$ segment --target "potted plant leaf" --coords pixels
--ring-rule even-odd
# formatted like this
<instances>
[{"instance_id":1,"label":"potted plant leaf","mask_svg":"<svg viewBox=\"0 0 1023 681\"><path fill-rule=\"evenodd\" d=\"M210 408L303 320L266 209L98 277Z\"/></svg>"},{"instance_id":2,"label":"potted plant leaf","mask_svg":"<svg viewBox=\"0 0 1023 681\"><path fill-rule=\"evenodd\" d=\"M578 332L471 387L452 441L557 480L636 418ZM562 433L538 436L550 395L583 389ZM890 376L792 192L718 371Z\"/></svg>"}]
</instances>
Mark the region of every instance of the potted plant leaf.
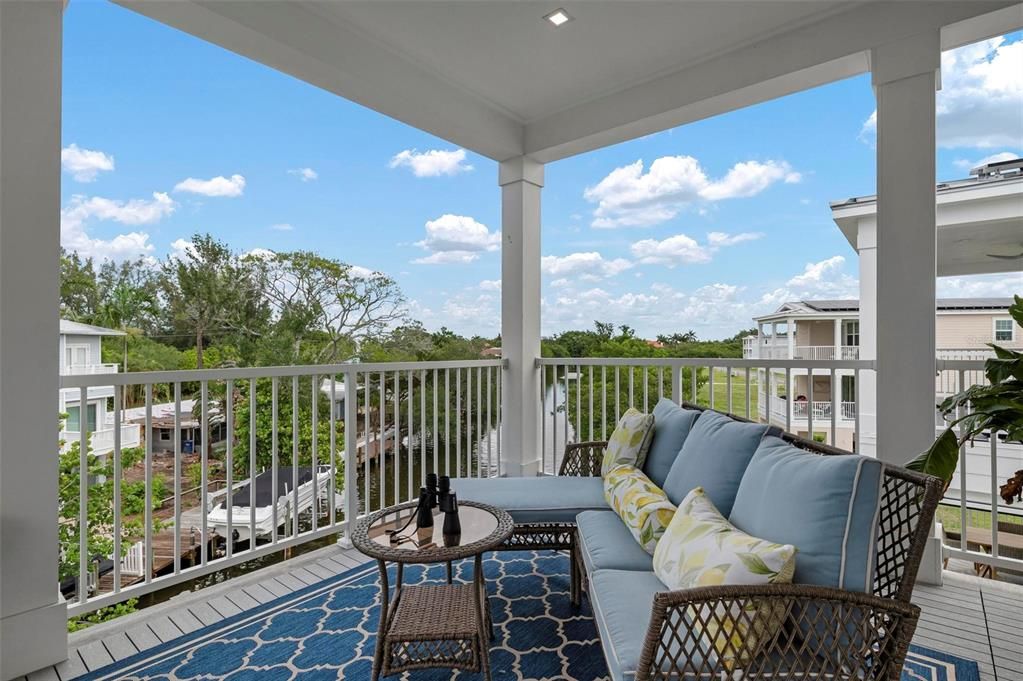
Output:
<instances>
[{"instance_id":1,"label":"potted plant leaf","mask_svg":"<svg viewBox=\"0 0 1023 681\"><path fill-rule=\"evenodd\" d=\"M936 476L944 481L946 491L950 484L959 461L959 448L967 441L984 432L995 438L999 432L1005 432L1007 441L1023 441L1023 352L1007 349L991 343L995 356L985 361L985 374L989 385L975 385L943 400L937 407L947 420L946 428L930 448L906 464L909 469ZM1020 500L1023 495L1023 470L1019 470L1000 489L1000 495L1007 504ZM1008 311L1017 325L1023 326L1023 299L1017 294Z\"/></svg>"}]
</instances>

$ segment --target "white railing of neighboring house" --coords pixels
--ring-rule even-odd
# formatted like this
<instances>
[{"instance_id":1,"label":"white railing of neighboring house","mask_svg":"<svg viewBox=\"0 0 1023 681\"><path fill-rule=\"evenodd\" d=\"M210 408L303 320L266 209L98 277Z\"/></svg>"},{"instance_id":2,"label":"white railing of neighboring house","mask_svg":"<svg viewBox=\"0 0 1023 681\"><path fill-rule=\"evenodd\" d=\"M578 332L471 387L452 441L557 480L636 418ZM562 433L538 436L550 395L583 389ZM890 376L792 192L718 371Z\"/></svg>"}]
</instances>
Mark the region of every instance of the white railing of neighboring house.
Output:
<instances>
[{"instance_id":1,"label":"white railing of neighboring house","mask_svg":"<svg viewBox=\"0 0 1023 681\"><path fill-rule=\"evenodd\" d=\"M115 440L113 427L111 423L108 427L88 432L88 438L92 453L98 455L102 455L113 451ZM120 425L120 445L123 449L139 447L142 443L141 426L129 423ZM81 431L64 431L59 435L63 445L62 451L69 451L73 443L81 442Z\"/></svg>"},{"instance_id":2,"label":"white railing of neighboring house","mask_svg":"<svg viewBox=\"0 0 1023 681\"><path fill-rule=\"evenodd\" d=\"M854 360L859 358L859 346L842 346L822 345L820 346L796 346L793 351L796 359L824 360L845 359L852 359Z\"/></svg>"},{"instance_id":3,"label":"white railing of neighboring house","mask_svg":"<svg viewBox=\"0 0 1023 681\"><path fill-rule=\"evenodd\" d=\"M68 601L68 616L76 616L272 553L349 530L351 521L388 505L416 499L428 471L457 476L492 476L502 471L501 436L502 359L468 361L349 364L61 376L60 389L79 392L83 404L90 387L113 386L113 430L113 541L112 580L100 578L95 588L80 589ZM151 438L146 438L142 463L145 501L142 522L144 537L123 537L121 452L129 446L124 427L139 427L123 421L122 398L128 387L139 387L144 399L144 433L152 433L154 395L170 395L175 403L173 453L167 455L169 500L174 510L161 529L153 526L155 459ZM199 399L201 443L210 443L211 414L219 409L228 434L236 434L240 408L247 411L249 434L244 457L237 437L227 437L223 454L223 484L210 478L210 463L214 456L207 445L195 453L201 477L196 487L189 482L182 458L180 401L193 395ZM254 482L261 461L269 461L269 468L291 467L291 477L271 475L271 499L285 499L287 511L281 514L276 503L262 509L258 527ZM249 483L249 507L235 506L225 514L226 527L215 533L209 513L224 497L223 489L237 489ZM87 530L79 533L78 584L91 584L94 552L89 549ZM78 486L78 517L61 519L87 529L90 485ZM315 482L298 484L298 466L311 466ZM258 540L247 545L230 541L239 527ZM86 434L78 433L83 470L86 466ZM331 402L344 397L343 411Z\"/></svg>"},{"instance_id":4,"label":"white railing of neighboring house","mask_svg":"<svg viewBox=\"0 0 1023 681\"><path fill-rule=\"evenodd\" d=\"M119 368L119 364L113 363L107 363L105 364L73 365L65 367L64 371L66 375L72 375L76 376L81 375L110 374L118 373Z\"/></svg>"},{"instance_id":5,"label":"white railing of neighboring house","mask_svg":"<svg viewBox=\"0 0 1023 681\"><path fill-rule=\"evenodd\" d=\"M958 508L958 532L945 526L943 540L945 555L995 569L1023 570L1023 506L1006 504L999 494L999 485L1023 467L1023 443L1007 441L1005 432L988 432L960 446L959 465L943 501L945 505ZM969 387L986 384L983 359L950 360L938 359L937 366L939 384Z\"/></svg>"}]
</instances>

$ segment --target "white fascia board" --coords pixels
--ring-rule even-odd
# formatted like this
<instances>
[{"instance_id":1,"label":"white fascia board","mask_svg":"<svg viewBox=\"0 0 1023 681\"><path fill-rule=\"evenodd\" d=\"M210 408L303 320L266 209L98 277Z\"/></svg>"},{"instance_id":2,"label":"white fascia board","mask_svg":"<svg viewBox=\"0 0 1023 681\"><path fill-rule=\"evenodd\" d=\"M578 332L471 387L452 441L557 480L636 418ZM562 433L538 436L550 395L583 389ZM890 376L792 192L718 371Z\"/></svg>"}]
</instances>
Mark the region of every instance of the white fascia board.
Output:
<instances>
[{"instance_id":1,"label":"white fascia board","mask_svg":"<svg viewBox=\"0 0 1023 681\"><path fill-rule=\"evenodd\" d=\"M870 49L957 23L956 41L967 40L971 31L980 32L979 39L991 28L984 23L968 21L991 12L1008 10L1010 23L1002 26L1005 31L1017 28L1012 10L1021 3L980 0L972 2L897 2L867 3L753 44L579 105L525 125L525 153L544 163L599 148L866 72Z\"/></svg>"},{"instance_id":2,"label":"white fascia board","mask_svg":"<svg viewBox=\"0 0 1023 681\"><path fill-rule=\"evenodd\" d=\"M233 2L229 0L114 0L117 4L307 82L479 154L498 160L522 155L523 128L519 121L472 93L444 79L352 27L325 19L310 4L281 0L264 0L256 2Z\"/></svg>"}]
</instances>

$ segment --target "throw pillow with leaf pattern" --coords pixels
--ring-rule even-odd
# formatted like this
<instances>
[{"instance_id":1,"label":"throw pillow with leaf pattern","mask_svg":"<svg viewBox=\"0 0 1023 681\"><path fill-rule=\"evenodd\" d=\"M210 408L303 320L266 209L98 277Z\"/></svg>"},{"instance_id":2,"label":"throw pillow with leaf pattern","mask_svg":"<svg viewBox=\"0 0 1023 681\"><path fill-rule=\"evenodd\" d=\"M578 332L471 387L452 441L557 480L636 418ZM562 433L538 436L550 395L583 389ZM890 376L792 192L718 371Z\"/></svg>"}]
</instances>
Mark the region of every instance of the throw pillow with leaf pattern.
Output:
<instances>
[{"instance_id":1,"label":"throw pillow with leaf pattern","mask_svg":"<svg viewBox=\"0 0 1023 681\"><path fill-rule=\"evenodd\" d=\"M729 523L708 498L699 486L684 498L654 552L654 573L671 590L723 585L759 585L791 582L795 568L797 549L793 545L775 543L748 535ZM782 626L785 607L751 599L745 602L735 601L732 605L702 606L702 611L690 608L691 625L706 639L707 652L713 654L730 670L749 661L763 645L772 640Z\"/></svg>"},{"instance_id":2,"label":"throw pillow with leaf pattern","mask_svg":"<svg viewBox=\"0 0 1023 681\"><path fill-rule=\"evenodd\" d=\"M638 468L631 466L618 466L609 472L604 479L604 495L609 505L619 516L637 541L647 553L653 554L656 546L675 515L676 508L668 499L665 493L658 487Z\"/></svg>"},{"instance_id":3,"label":"throw pillow with leaf pattern","mask_svg":"<svg viewBox=\"0 0 1023 681\"><path fill-rule=\"evenodd\" d=\"M609 439L602 462L601 473L602 477L606 477L609 471L618 466L625 465L642 468L649 450L653 434L654 415L641 412L635 408L629 408L622 416L619 422Z\"/></svg>"}]
</instances>

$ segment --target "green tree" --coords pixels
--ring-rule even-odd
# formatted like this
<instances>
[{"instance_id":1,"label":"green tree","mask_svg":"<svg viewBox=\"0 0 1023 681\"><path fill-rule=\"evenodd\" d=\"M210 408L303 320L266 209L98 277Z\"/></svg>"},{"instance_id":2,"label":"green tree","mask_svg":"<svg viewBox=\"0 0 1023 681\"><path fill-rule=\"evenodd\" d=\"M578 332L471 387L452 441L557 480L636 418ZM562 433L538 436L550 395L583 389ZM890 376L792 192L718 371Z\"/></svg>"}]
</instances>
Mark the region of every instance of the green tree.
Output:
<instances>
[{"instance_id":1,"label":"green tree","mask_svg":"<svg viewBox=\"0 0 1023 681\"><path fill-rule=\"evenodd\" d=\"M95 272L91 258L83 258L75 252L67 252L62 247L60 258L60 305L61 315L74 321L91 322L98 304L98 291Z\"/></svg>"},{"instance_id":2,"label":"green tree","mask_svg":"<svg viewBox=\"0 0 1023 681\"><path fill-rule=\"evenodd\" d=\"M232 253L228 246L209 235L196 234L183 255L168 258L162 266L161 286L171 327L190 334L194 340L198 369L204 368L204 346L207 339L234 335L242 337L258 335L265 327L267 312L250 259L240 259Z\"/></svg>"}]
</instances>

